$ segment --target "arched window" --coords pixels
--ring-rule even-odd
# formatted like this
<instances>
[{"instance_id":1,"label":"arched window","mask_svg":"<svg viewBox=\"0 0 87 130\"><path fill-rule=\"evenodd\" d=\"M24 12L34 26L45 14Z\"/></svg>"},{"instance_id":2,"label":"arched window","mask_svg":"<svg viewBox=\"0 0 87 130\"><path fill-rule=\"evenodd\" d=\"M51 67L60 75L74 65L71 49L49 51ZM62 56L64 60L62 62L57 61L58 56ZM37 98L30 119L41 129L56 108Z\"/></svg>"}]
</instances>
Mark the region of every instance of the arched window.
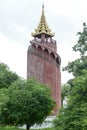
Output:
<instances>
[{"instance_id":1,"label":"arched window","mask_svg":"<svg viewBox=\"0 0 87 130\"><path fill-rule=\"evenodd\" d=\"M37 49L38 53L42 53L42 49L41 46L38 46Z\"/></svg>"},{"instance_id":2,"label":"arched window","mask_svg":"<svg viewBox=\"0 0 87 130\"><path fill-rule=\"evenodd\" d=\"M37 49L36 54L40 57L44 56L43 55L43 51L41 46L38 46Z\"/></svg>"},{"instance_id":3,"label":"arched window","mask_svg":"<svg viewBox=\"0 0 87 130\"><path fill-rule=\"evenodd\" d=\"M36 47L34 43L32 46L33 50L36 50Z\"/></svg>"},{"instance_id":4,"label":"arched window","mask_svg":"<svg viewBox=\"0 0 87 130\"><path fill-rule=\"evenodd\" d=\"M56 58L56 62L59 66L61 61L59 57Z\"/></svg>"},{"instance_id":5,"label":"arched window","mask_svg":"<svg viewBox=\"0 0 87 130\"><path fill-rule=\"evenodd\" d=\"M44 51L44 57L45 59L49 59L49 52L46 48Z\"/></svg>"},{"instance_id":6,"label":"arched window","mask_svg":"<svg viewBox=\"0 0 87 130\"><path fill-rule=\"evenodd\" d=\"M50 60L51 62L55 62L55 57L54 53L51 53L50 56Z\"/></svg>"}]
</instances>

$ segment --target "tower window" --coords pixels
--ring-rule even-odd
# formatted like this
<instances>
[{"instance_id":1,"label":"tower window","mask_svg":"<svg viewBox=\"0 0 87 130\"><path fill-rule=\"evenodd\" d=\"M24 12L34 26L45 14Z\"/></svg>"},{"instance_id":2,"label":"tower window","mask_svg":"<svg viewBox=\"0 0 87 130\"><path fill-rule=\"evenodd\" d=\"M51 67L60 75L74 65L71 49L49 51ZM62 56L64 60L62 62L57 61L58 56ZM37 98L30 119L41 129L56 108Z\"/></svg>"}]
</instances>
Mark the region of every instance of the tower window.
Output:
<instances>
[{"instance_id":1,"label":"tower window","mask_svg":"<svg viewBox=\"0 0 87 130\"><path fill-rule=\"evenodd\" d=\"M39 46L38 45L37 51L42 54L42 48Z\"/></svg>"},{"instance_id":2,"label":"tower window","mask_svg":"<svg viewBox=\"0 0 87 130\"><path fill-rule=\"evenodd\" d=\"M55 61L55 57L54 53L51 53L50 56L50 61L53 62Z\"/></svg>"},{"instance_id":3,"label":"tower window","mask_svg":"<svg viewBox=\"0 0 87 130\"><path fill-rule=\"evenodd\" d=\"M49 53L47 49L45 49L44 52L44 57L45 59L49 59Z\"/></svg>"},{"instance_id":4,"label":"tower window","mask_svg":"<svg viewBox=\"0 0 87 130\"><path fill-rule=\"evenodd\" d=\"M56 62L59 66L60 64L60 58L57 57L56 60Z\"/></svg>"},{"instance_id":5,"label":"tower window","mask_svg":"<svg viewBox=\"0 0 87 130\"><path fill-rule=\"evenodd\" d=\"M34 43L32 46L33 50L36 50L36 47Z\"/></svg>"}]
</instances>

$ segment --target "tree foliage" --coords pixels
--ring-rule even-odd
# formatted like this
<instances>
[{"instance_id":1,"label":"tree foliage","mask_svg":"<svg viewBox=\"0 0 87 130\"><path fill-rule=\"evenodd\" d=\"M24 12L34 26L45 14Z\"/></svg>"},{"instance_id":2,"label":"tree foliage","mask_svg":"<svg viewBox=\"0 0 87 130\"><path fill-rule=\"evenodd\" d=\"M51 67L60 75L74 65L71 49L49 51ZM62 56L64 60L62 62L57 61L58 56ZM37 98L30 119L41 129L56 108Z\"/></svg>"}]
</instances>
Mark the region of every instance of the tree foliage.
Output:
<instances>
[{"instance_id":1,"label":"tree foliage","mask_svg":"<svg viewBox=\"0 0 87 130\"><path fill-rule=\"evenodd\" d=\"M68 97L69 97L71 88L69 84L66 84L62 85L61 97L61 101L63 107L63 102L67 96Z\"/></svg>"},{"instance_id":2,"label":"tree foliage","mask_svg":"<svg viewBox=\"0 0 87 130\"><path fill-rule=\"evenodd\" d=\"M76 77L82 74L82 70L85 69L87 69L87 26L84 22L83 25L83 31L82 32L78 32L78 34L77 34L79 37L78 43L73 47L73 51L78 52L79 50L80 56L81 57L72 62L69 62L67 66L63 68L64 72L65 70L68 71L70 73L72 73L74 77Z\"/></svg>"},{"instance_id":3,"label":"tree foliage","mask_svg":"<svg viewBox=\"0 0 87 130\"><path fill-rule=\"evenodd\" d=\"M83 31L82 32L78 32L79 39L77 44L73 47L73 50L77 52L78 51L79 51L81 56L82 56L86 55L87 47L87 27L86 23L83 23Z\"/></svg>"},{"instance_id":4,"label":"tree foliage","mask_svg":"<svg viewBox=\"0 0 87 130\"><path fill-rule=\"evenodd\" d=\"M78 43L73 47L73 50L77 52L78 50L80 54L80 58L75 60L75 61L69 63L64 69L73 74L74 78L68 81L71 87L70 94L67 104L67 107L63 107L60 112L56 119L55 119L54 123L56 130L86 130L87 128L87 26L84 22L83 27L83 31L78 33L79 37Z\"/></svg>"},{"instance_id":5,"label":"tree foliage","mask_svg":"<svg viewBox=\"0 0 87 130\"><path fill-rule=\"evenodd\" d=\"M51 97L49 88L46 85L39 83L35 80L32 79L27 81L25 80L18 80L11 84L11 86L6 90L8 91L7 94L5 93L4 92L2 93L7 95L8 99L5 103L1 105L0 118L0 123L6 125L22 125L26 124L27 126L27 128L25 129L29 130L30 126L34 125L36 123L38 124L43 122L43 121L51 112L55 105L55 103L53 99Z\"/></svg>"},{"instance_id":6,"label":"tree foliage","mask_svg":"<svg viewBox=\"0 0 87 130\"><path fill-rule=\"evenodd\" d=\"M0 88L8 88L11 84L13 82L19 78L17 74L12 72L12 71L9 70L8 66L3 63L0 63Z\"/></svg>"},{"instance_id":7,"label":"tree foliage","mask_svg":"<svg viewBox=\"0 0 87 130\"><path fill-rule=\"evenodd\" d=\"M67 130L67 129L71 130L75 129L73 130L86 130L87 128L87 86L86 88L87 84L87 70L83 72L83 75L79 76L77 77L79 78L75 78L73 82L73 86L74 86L71 92L70 97L68 101L67 107L61 109L60 114L59 114L54 122L56 130Z\"/></svg>"}]
</instances>

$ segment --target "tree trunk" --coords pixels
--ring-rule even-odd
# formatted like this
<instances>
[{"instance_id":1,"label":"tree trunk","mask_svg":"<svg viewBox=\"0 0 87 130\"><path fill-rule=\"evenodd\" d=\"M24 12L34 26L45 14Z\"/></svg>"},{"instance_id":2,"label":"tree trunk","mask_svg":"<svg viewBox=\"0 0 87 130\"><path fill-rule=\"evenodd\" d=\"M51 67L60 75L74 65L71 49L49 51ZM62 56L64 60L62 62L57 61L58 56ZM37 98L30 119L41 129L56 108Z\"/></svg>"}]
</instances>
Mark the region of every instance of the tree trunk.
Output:
<instances>
[{"instance_id":1,"label":"tree trunk","mask_svg":"<svg viewBox=\"0 0 87 130\"><path fill-rule=\"evenodd\" d=\"M26 130L30 130L30 125L28 124L26 124Z\"/></svg>"}]
</instances>

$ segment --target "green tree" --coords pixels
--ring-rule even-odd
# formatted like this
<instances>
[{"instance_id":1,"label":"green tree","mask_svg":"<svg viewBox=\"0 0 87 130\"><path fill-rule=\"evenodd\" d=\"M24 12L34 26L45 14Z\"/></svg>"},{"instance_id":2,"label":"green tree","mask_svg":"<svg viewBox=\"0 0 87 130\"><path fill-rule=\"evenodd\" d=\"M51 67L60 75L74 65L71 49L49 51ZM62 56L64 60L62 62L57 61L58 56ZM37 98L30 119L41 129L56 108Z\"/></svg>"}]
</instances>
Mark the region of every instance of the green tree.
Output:
<instances>
[{"instance_id":1,"label":"green tree","mask_svg":"<svg viewBox=\"0 0 87 130\"><path fill-rule=\"evenodd\" d=\"M4 87L8 88L11 84L13 82L19 78L18 75L9 70L8 66L3 63L0 63L0 88L6 88Z\"/></svg>"},{"instance_id":2,"label":"green tree","mask_svg":"<svg viewBox=\"0 0 87 130\"><path fill-rule=\"evenodd\" d=\"M69 62L69 64L65 67L63 69L64 71L68 71L68 72L73 74L74 78L75 77L82 75L82 71L83 69L87 69L87 27L86 23L83 23L83 28L82 32L78 32L78 34L77 34L79 37L78 43L73 47L73 51L78 52L79 52L80 56L81 57L75 60L76 61Z\"/></svg>"},{"instance_id":3,"label":"green tree","mask_svg":"<svg viewBox=\"0 0 87 130\"><path fill-rule=\"evenodd\" d=\"M69 98L70 92L71 89L69 84L66 84L62 85L61 98L61 102L63 107L63 102L67 96L68 99Z\"/></svg>"},{"instance_id":4,"label":"green tree","mask_svg":"<svg viewBox=\"0 0 87 130\"><path fill-rule=\"evenodd\" d=\"M77 52L78 50L80 54L80 58L75 60L75 61L69 63L64 69L64 70L68 71L68 72L73 74L74 78L68 81L71 87L70 94L67 104L67 106L62 108L59 114L55 120L54 123L56 129L63 130L86 130L87 128L87 96L87 26L84 22L83 27L83 31L78 33L79 37L78 43L73 47L73 50Z\"/></svg>"},{"instance_id":5,"label":"green tree","mask_svg":"<svg viewBox=\"0 0 87 130\"><path fill-rule=\"evenodd\" d=\"M87 27L86 23L83 23L83 31L82 32L78 32L79 38L78 42L73 48L73 50L77 52L78 50L80 54L80 56L82 56L86 55L87 47Z\"/></svg>"},{"instance_id":6,"label":"green tree","mask_svg":"<svg viewBox=\"0 0 87 130\"><path fill-rule=\"evenodd\" d=\"M75 78L73 82L73 86L74 86L71 92L70 97L67 104L67 107L61 109L60 114L59 114L54 122L56 129L56 130L60 129L58 130L67 130L67 129L71 130L75 129L73 130L86 130L87 128L87 86L86 88L87 84L87 70L85 70L82 75L77 77L78 78Z\"/></svg>"},{"instance_id":7,"label":"green tree","mask_svg":"<svg viewBox=\"0 0 87 130\"><path fill-rule=\"evenodd\" d=\"M1 104L0 121L1 119L0 123L6 125L13 125L17 126L18 125L22 125L26 124L27 127L25 128L28 130L30 129L30 126L34 125L36 123L38 124L43 122L45 119L51 112L55 105L55 103L53 99L51 97L49 88L45 85L37 82L36 80L31 79L27 81L23 80L18 80L13 83L12 84L7 90L8 90L7 95L8 99L2 106Z\"/></svg>"},{"instance_id":8,"label":"green tree","mask_svg":"<svg viewBox=\"0 0 87 130\"><path fill-rule=\"evenodd\" d=\"M0 113L1 111L2 104L3 106L9 99L8 92L7 88L1 88L0 91Z\"/></svg>"}]
</instances>

